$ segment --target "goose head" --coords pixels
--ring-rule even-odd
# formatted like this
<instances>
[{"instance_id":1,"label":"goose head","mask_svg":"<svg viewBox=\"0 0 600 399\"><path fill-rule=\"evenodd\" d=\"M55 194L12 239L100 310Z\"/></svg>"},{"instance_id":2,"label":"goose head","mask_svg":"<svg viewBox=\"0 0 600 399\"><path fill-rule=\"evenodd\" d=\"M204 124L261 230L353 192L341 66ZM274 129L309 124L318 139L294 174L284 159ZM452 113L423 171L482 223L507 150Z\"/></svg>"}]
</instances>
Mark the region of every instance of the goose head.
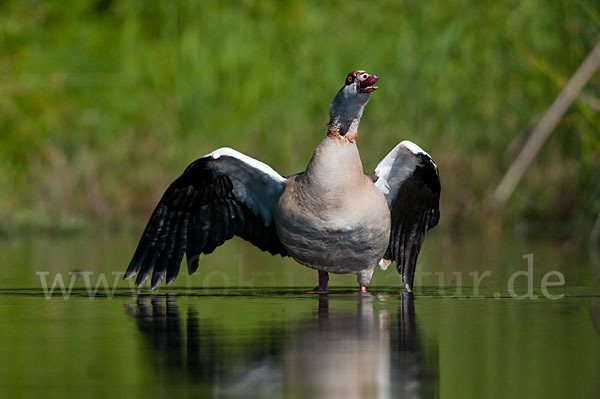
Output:
<instances>
[{"instance_id":1,"label":"goose head","mask_svg":"<svg viewBox=\"0 0 600 399\"><path fill-rule=\"evenodd\" d=\"M378 75L370 74L362 70L357 70L348 74L345 80L344 85L338 92L331 103L329 129L330 134L338 135L343 137L347 135L351 136L355 138L358 131L358 126L365 107L371 95L378 87L374 85L379 81Z\"/></svg>"}]
</instances>

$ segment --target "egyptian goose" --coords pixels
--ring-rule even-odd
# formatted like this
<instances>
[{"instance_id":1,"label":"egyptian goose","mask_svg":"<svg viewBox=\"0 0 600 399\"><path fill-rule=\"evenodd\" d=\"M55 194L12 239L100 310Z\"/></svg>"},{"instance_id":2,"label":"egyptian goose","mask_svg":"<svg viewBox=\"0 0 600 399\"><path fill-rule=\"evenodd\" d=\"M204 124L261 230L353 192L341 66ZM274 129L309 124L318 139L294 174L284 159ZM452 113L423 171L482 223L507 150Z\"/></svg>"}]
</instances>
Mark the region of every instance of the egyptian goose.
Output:
<instances>
[{"instance_id":1,"label":"egyptian goose","mask_svg":"<svg viewBox=\"0 0 600 399\"><path fill-rule=\"evenodd\" d=\"M196 271L200 254L208 254L235 235L274 255L289 256L304 265L318 270L320 280L316 291L327 291L328 273L353 273L357 275L361 292L365 292L378 263L384 270L394 260L408 292L412 290L416 262L426 232L437 224L440 216L439 209L440 183L437 167L428 154L411 141L402 141L379 163L372 175L365 175L356 143L360 119L372 92L377 89L378 76L359 70L350 73L331 104L327 135L315 150L305 172L285 178L265 164L229 148L221 148L196 160L168 187L151 216L125 275L126 280L137 274L136 285L141 287L152 273L151 286L155 290L166 276L167 285L176 279L185 252L190 275Z\"/></svg>"}]
</instances>

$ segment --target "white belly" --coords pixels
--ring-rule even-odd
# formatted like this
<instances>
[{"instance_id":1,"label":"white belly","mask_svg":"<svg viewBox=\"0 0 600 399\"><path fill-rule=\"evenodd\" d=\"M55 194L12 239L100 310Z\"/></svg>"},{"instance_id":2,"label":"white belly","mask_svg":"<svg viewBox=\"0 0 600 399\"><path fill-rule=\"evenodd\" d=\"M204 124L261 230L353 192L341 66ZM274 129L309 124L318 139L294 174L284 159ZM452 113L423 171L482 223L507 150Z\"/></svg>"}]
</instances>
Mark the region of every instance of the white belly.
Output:
<instances>
[{"instance_id":1,"label":"white belly","mask_svg":"<svg viewBox=\"0 0 600 399\"><path fill-rule=\"evenodd\" d=\"M298 262L309 267L315 268L334 273L357 273L365 269L373 268L383 256L387 248L389 240L389 221L387 226L377 226L377 228L371 228L359 226L349 226L345 228L329 228L324 226L307 223L282 226L277 223L277 229L280 239L290 255Z\"/></svg>"},{"instance_id":2,"label":"white belly","mask_svg":"<svg viewBox=\"0 0 600 399\"><path fill-rule=\"evenodd\" d=\"M389 209L383 195L376 191L369 191L359 199L354 198L350 205L333 207L325 204L321 206L304 206L298 201L292 201L283 193L276 215L276 226L279 238L291 257L301 264L333 273L357 273L363 270L374 268L384 255L389 243L390 225Z\"/></svg>"}]
</instances>

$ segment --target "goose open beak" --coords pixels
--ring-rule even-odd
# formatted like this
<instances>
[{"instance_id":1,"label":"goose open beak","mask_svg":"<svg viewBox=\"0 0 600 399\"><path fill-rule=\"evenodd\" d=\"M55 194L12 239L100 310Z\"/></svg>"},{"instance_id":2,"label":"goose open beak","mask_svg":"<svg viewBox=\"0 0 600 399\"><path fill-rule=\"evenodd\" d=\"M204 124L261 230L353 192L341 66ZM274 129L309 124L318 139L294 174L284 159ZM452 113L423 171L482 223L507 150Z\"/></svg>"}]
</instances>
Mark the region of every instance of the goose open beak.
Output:
<instances>
[{"instance_id":1,"label":"goose open beak","mask_svg":"<svg viewBox=\"0 0 600 399\"><path fill-rule=\"evenodd\" d=\"M362 93L370 93L374 91L379 87L373 85L378 82L379 78L378 75L373 75L369 74L368 78L359 82L359 92Z\"/></svg>"}]
</instances>

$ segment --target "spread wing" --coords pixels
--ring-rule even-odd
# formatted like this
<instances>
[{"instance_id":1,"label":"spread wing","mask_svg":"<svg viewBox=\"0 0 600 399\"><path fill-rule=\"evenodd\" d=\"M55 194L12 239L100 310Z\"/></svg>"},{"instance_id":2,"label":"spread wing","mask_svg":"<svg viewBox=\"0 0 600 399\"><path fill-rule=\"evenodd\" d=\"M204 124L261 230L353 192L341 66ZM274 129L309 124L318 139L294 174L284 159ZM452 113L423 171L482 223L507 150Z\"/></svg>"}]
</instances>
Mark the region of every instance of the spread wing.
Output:
<instances>
[{"instance_id":1,"label":"spread wing","mask_svg":"<svg viewBox=\"0 0 600 399\"><path fill-rule=\"evenodd\" d=\"M191 163L182 174L166 190L154 211L144 231L132 260L125 274L125 280L137 274L136 283L138 287L142 286L152 273L151 287L155 290L166 276L167 283L174 281L177 276L184 253L187 259L188 273L196 272L200 253L207 254L235 235L247 240L262 250L274 254L287 255L276 233L273 217L273 209L282 190L285 179L267 165L229 148L221 148Z\"/></svg>"},{"instance_id":2,"label":"spread wing","mask_svg":"<svg viewBox=\"0 0 600 399\"><path fill-rule=\"evenodd\" d=\"M373 175L375 184L384 195L388 203L391 215L391 230L389 246L383 258L396 261L396 266L408 291L412 291L416 263L426 232L437 224L440 218L439 205L440 192L441 188L437 167L429 155L418 146L410 141L403 141L394 148L377 166Z\"/></svg>"}]
</instances>

